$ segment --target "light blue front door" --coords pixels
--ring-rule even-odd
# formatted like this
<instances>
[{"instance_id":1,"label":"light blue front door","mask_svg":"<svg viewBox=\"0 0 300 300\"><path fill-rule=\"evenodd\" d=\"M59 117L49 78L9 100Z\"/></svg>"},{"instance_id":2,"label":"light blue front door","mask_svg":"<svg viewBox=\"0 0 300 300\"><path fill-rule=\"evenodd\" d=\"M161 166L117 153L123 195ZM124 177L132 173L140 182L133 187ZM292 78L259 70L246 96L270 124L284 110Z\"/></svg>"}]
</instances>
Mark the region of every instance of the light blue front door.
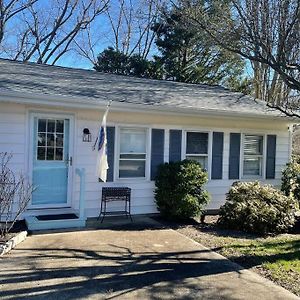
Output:
<instances>
[{"instance_id":1,"label":"light blue front door","mask_svg":"<svg viewBox=\"0 0 300 300\"><path fill-rule=\"evenodd\" d=\"M35 206L51 207L67 205L68 199L68 171L70 165L69 152L69 142L70 120L62 118L44 118L34 117L33 136L33 184L36 189L32 196L32 205Z\"/></svg>"}]
</instances>

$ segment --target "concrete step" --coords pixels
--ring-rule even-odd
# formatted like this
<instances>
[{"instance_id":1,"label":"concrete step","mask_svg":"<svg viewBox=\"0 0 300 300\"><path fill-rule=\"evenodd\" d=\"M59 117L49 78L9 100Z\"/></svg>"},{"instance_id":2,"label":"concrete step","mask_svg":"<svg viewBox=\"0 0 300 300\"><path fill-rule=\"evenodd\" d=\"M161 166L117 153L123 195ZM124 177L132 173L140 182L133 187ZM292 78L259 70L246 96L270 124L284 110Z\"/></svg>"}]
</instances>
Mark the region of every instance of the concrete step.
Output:
<instances>
[{"instance_id":1,"label":"concrete step","mask_svg":"<svg viewBox=\"0 0 300 300\"><path fill-rule=\"evenodd\" d=\"M86 225L86 218L68 219L48 220L40 220L35 216L27 216L29 217L25 217L25 221L28 228L28 230L32 231L43 230L59 229L74 228L78 228L85 227Z\"/></svg>"}]
</instances>

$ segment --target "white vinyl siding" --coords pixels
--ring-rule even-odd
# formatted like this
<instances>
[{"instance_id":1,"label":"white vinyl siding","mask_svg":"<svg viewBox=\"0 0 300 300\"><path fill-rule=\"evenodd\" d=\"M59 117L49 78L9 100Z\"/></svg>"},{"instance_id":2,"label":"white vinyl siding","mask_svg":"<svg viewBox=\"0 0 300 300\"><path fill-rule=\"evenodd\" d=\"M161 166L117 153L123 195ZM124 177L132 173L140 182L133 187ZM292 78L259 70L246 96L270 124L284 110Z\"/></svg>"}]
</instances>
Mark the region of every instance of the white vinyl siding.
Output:
<instances>
[{"instance_id":1,"label":"white vinyl siding","mask_svg":"<svg viewBox=\"0 0 300 300\"><path fill-rule=\"evenodd\" d=\"M134 178L123 180L115 180L114 182L100 183L95 173L97 156L97 151L92 151L92 145L99 129L101 117L103 112L95 110L64 108L59 107L43 109L33 105L27 108L23 105L19 104L0 103L0 152L10 152L14 154L11 165L14 171L26 173L28 169L28 159L29 139L27 134L28 120L28 112L33 111L49 111L55 113L64 112L74 114L76 134L74 138L74 151L72 171L74 179L71 208L77 212L79 205L80 183L79 177L75 173L76 168L84 168L86 172L85 191L85 210L87 217L96 217L99 213L102 187L115 187L126 186L132 189L131 205L133 214L157 213L154 197L155 185L153 181L148 180L150 171L146 171L146 179L138 180ZM149 128L160 128L165 129L165 140L168 147L169 131L173 129L179 129L183 131L183 138L182 142L185 146L185 132L193 131L197 132L224 131L223 174L223 180L209 180L206 187L211 196L211 200L207 208L216 209L225 203L225 195L234 181L228 179L229 149L229 138L231 132L242 132L253 135L277 134L275 179L264 180L260 178L261 182L279 186L282 170L290 158L290 139L287 122L283 124L278 121L268 121L241 119L232 119L212 116L207 118L176 115L148 114L144 112L139 113L129 112L116 112L111 110L108 116L108 126L116 127L115 152L115 168L118 168L118 133L120 127L144 128L147 132L147 153L150 153L151 142L149 136ZM92 143L82 142L82 133L84 128L88 128L92 135ZM26 215L54 214L52 210L29 210ZM165 160L168 161L170 151L165 147ZM185 147L182 150L182 158L185 158ZM116 210L121 209L116 202ZM61 209L54 213L63 213ZM146 161L146 169L150 162Z\"/></svg>"}]
</instances>

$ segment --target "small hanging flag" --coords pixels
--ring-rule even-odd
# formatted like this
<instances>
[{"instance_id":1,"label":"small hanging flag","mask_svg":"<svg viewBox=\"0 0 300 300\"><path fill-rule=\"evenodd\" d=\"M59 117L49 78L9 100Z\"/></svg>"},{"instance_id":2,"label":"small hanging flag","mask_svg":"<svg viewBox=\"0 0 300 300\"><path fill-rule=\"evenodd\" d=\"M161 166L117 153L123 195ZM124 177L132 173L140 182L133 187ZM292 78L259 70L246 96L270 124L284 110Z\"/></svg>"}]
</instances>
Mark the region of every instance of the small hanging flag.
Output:
<instances>
[{"instance_id":1,"label":"small hanging flag","mask_svg":"<svg viewBox=\"0 0 300 300\"><path fill-rule=\"evenodd\" d=\"M107 156L107 139L106 124L106 120L109 108L109 104L104 114L98 136L97 136L93 149L98 151L96 169L96 175L101 181L106 182L107 178L107 171L109 167L108 165Z\"/></svg>"}]
</instances>

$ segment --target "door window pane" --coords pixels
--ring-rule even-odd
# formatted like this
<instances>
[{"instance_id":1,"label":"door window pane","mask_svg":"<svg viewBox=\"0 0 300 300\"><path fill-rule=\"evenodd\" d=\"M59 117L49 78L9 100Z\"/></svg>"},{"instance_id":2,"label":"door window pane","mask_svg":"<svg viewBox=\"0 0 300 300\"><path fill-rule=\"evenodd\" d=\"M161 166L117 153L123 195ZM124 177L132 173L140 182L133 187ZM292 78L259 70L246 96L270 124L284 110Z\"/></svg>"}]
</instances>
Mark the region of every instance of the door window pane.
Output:
<instances>
[{"instance_id":1,"label":"door window pane","mask_svg":"<svg viewBox=\"0 0 300 300\"><path fill-rule=\"evenodd\" d=\"M37 159L40 160L45 160L46 156L45 158L46 151L46 148L44 147L38 147L37 152Z\"/></svg>"},{"instance_id":2,"label":"door window pane","mask_svg":"<svg viewBox=\"0 0 300 300\"><path fill-rule=\"evenodd\" d=\"M47 146L47 150L46 159L49 160L54 160L54 148L48 147Z\"/></svg>"},{"instance_id":3,"label":"door window pane","mask_svg":"<svg viewBox=\"0 0 300 300\"><path fill-rule=\"evenodd\" d=\"M55 120L48 120L47 123L47 132L55 132Z\"/></svg>"},{"instance_id":4,"label":"door window pane","mask_svg":"<svg viewBox=\"0 0 300 300\"><path fill-rule=\"evenodd\" d=\"M63 147L63 134L56 134L56 147Z\"/></svg>"},{"instance_id":5,"label":"door window pane","mask_svg":"<svg viewBox=\"0 0 300 300\"><path fill-rule=\"evenodd\" d=\"M44 133L38 133L38 146L46 146L46 134Z\"/></svg>"},{"instance_id":6,"label":"door window pane","mask_svg":"<svg viewBox=\"0 0 300 300\"><path fill-rule=\"evenodd\" d=\"M50 133L50 135L48 132L47 137L47 146L50 147L54 147L54 134Z\"/></svg>"},{"instance_id":7,"label":"door window pane","mask_svg":"<svg viewBox=\"0 0 300 300\"><path fill-rule=\"evenodd\" d=\"M63 160L63 148L56 148L55 156L55 160Z\"/></svg>"},{"instance_id":8,"label":"door window pane","mask_svg":"<svg viewBox=\"0 0 300 300\"><path fill-rule=\"evenodd\" d=\"M64 121L62 120L56 120L56 132L59 133L63 133L64 131Z\"/></svg>"},{"instance_id":9,"label":"door window pane","mask_svg":"<svg viewBox=\"0 0 300 300\"><path fill-rule=\"evenodd\" d=\"M47 120L45 119L39 119L38 126L38 131L41 132L46 132L46 126Z\"/></svg>"}]
</instances>

